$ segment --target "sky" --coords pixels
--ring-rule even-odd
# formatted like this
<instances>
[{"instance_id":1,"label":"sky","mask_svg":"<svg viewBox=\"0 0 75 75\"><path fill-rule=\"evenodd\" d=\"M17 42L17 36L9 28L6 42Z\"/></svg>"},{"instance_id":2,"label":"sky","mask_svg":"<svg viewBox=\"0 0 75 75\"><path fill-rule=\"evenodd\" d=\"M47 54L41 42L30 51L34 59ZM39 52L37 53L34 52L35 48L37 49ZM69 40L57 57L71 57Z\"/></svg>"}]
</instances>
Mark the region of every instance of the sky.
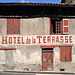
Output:
<instances>
[{"instance_id":1,"label":"sky","mask_svg":"<svg viewBox=\"0 0 75 75\"><path fill-rule=\"evenodd\" d=\"M0 0L0 2L36 2L49 3L60 3L62 1L60 0Z\"/></svg>"}]
</instances>

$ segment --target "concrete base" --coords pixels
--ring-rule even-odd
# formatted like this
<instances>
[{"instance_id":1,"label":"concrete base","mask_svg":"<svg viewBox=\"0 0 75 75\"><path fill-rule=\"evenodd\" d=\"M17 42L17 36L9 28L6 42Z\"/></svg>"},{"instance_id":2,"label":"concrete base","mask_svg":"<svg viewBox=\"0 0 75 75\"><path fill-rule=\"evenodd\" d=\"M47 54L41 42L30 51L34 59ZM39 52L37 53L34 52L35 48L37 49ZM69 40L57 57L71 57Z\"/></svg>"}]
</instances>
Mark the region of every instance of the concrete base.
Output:
<instances>
[{"instance_id":1,"label":"concrete base","mask_svg":"<svg viewBox=\"0 0 75 75\"><path fill-rule=\"evenodd\" d=\"M37 71L39 72L35 71L31 71L33 72L28 71L24 72L26 71L5 71L3 72L7 72L20 73L33 73L37 75L51 75L49 74L53 75L57 74L61 75L62 74L75 74L75 72L60 72L48 71Z\"/></svg>"},{"instance_id":2,"label":"concrete base","mask_svg":"<svg viewBox=\"0 0 75 75\"><path fill-rule=\"evenodd\" d=\"M55 74L35 74L38 75L57 75ZM58 74L61 75L63 74Z\"/></svg>"}]
</instances>

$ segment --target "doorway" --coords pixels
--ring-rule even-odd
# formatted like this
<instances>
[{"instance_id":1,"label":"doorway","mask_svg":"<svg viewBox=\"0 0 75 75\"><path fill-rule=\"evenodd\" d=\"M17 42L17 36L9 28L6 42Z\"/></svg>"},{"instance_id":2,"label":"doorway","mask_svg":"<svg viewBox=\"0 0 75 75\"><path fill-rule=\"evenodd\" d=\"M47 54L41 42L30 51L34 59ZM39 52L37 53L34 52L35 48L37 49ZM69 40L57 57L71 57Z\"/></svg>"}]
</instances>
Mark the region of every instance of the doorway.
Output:
<instances>
[{"instance_id":1,"label":"doorway","mask_svg":"<svg viewBox=\"0 0 75 75\"><path fill-rule=\"evenodd\" d=\"M42 48L42 70L47 71L52 71L53 69L53 48Z\"/></svg>"}]
</instances>

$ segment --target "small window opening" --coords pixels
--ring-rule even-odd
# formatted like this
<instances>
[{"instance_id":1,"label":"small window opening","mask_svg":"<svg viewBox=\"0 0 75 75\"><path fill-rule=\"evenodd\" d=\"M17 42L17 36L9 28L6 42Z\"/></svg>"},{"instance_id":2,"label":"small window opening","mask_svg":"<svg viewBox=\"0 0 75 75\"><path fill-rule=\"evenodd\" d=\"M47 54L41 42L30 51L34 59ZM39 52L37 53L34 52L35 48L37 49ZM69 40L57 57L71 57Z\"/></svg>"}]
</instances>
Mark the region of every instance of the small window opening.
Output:
<instances>
[{"instance_id":1,"label":"small window opening","mask_svg":"<svg viewBox=\"0 0 75 75\"><path fill-rule=\"evenodd\" d=\"M53 50L53 48L42 48L42 50Z\"/></svg>"},{"instance_id":2,"label":"small window opening","mask_svg":"<svg viewBox=\"0 0 75 75\"><path fill-rule=\"evenodd\" d=\"M28 68L24 68L24 71L29 71L29 69Z\"/></svg>"},{"instance_id":3,"label":"small window opening","mask_svg":"<svg viewBox=\"0 0 75 75\"><path fill-rule=\"evenodd\" d=\"M60 71L65 71L65 69L60 69Z\"/></svg>"},{"instance_id":4,"label":"small window opening","mask_svg":"<svg viewBox=\"0 0 75 75\"><path fill-rule=\"evenodd\" d=\"M42 51L45 52L53 52L53 48L42 48Z\"/></svg>"}]
</instances>

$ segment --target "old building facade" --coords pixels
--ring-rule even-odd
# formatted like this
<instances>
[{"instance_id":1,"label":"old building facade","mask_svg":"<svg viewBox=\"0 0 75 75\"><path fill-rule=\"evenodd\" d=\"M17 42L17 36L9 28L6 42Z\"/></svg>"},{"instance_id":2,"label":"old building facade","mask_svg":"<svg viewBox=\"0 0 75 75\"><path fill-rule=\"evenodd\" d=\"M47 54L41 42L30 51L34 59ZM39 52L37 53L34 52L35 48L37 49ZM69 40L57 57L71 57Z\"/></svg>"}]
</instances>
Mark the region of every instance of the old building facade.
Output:
<instances>
[{"instance_id":1,"label":"old building facade","mask_svg":"<svg viewBox=\"0 0 75 75\"><path fill-rule=\"evenodd\" d=\"M73 45L69 45L67 42L67 45L62 44L58 45L58 46L54 44L55 45L1 45L0 55L1 71L3 67L4 71L5 69L12 70L18 70L37 71L48 70L51 71L49 70L62 71L60 70L69 71L72 69L74 70L73 66L74 68L75 59L74 61L75 55L75 51L74 53L75 46ZM73 19L62 19L64 20L54 19L47 18L43 17L45 18L39 18L23 19L0 19L0 23L1 27L0 32L1 36L6 35L10 36L14 35L18 36L17 35L21 36L25 35L24 36L32 35L30 36L37 35L55 35L53 36L57 35L59 36L60 35L64 35L62 36L67 35L67 36L70 35L74 35L75 32L74 27L75 27L74 22L75 20ZM57 29L53 30L54 28L52 27L55 25L57 25L58 24ZM66 26L61 27L61 25L63 25L62 23L63 21ZM4 64L6 65L2 67L2 64ZM57 21L57 23L53 24L55 20L56 23ZM52 24L53 26L51 26Z\"/></svg>"},{"instance_id":2,"label":"old building facade","mask_svg":"<svg viewBox=\"0 0 75 75\"><path fill-rule=\"evenodd\" d=\"M7 70L11 71L12 70L29 71L59 71L74 72L75 70L75 52L75 42L74 44L75 27L74 22L75 24L75 19L71 18L54 18L49 17L25 18L12 18L8 17L10 18L0 18L0 38L2 37L2 41L0 40L0 70ZM23 38L21 37L26 36L32 37L30 36L38 37L39 41L37 45L35 42L38 42L34 40L34 44L28 43L27 42L24 46ZM43 43L41 43L41 38L43 38ZM15 40L14 41L14 44L12 44L13 42L10 41ZM10 39L13 38L15 39ZM7 41L8 39L9 41ZM47 44L46 42L47 40ZM46 39L47 38L49 39ZM53 42L50 42L51 41ZM30 45L27 45L28 44Z\"/></svg>"}]
</instances>

